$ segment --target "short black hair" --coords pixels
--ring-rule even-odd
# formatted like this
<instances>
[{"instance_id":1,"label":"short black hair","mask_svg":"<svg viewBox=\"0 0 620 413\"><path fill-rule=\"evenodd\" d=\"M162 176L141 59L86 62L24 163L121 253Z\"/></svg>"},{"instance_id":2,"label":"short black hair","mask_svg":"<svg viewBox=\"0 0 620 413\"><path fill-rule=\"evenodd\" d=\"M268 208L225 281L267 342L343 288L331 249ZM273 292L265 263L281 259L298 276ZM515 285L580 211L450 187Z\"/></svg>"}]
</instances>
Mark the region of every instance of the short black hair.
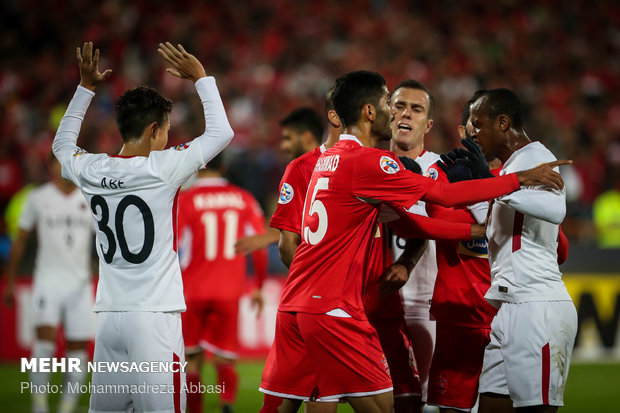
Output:
<instances>
[{"instance_id":1,"label":"short black hair","mask_svg":"<svg viewBox=\"0 0 620 413\"><path fill-rule=\"evenodd\" d=\"M322 142L324 131L324 126L322 117L313 109L309 107L300 107L289 114L280 121L280 126L292 128L298 133L310 132L318 143Z\"/></svg>"},{"instance_id":2,"label":"short black hair","mask_svg":"<svg viewBox=\"0 0 620 413\"><path fill-rule=\"evenodd\" d=\"M429 107L428 118L431 119L433 118L435 109L435 101L434 97L426 86L420 82L416 80L412 79L407 79L400 82L394 89L392 93L396 92L398 89L403 88L416 89L424 91L428 95L429 99Z\"/></svg>"},{"instance_id":3,"label":"short black hair","mask_svg":"<svg viewBox=\"0 0 620 413\"><path fill-rule=\"evenodd\" d=\"M512 90L505 88L497 88L499 89L481 90L479 98L486 97L483 108L483 112L492 120L503 114L509 117L514 128L519 129L523 128L523 112L521 103L519 98Z\"/></svg>"},{"instance_id":4,"label":"short black hair","mask_svg":"<svg viewBox=\"0 0 620 413\"><path fill-rule=\"evenodd\" d=\"M119 97L116 103L116 120L122 138L124 142L140 138L145 128L154 121L160 127L167 120L173 105L172 101L163 96L156 89L146 86L141 86L126 91Z\"/></svg>"},{"instance_id":5,"label":"short black hair","mask_svg":"<svg viewBox=\"0 0 620 413\"><path fill-rule=\"evenodd\" d=\"M471 106L484 92L484 90L479 90L474 93L474 94L466 103L463 108L462 113L462 117L461 124L462 126L466 126L468 119L469 119Z\"/></svg>"},{"instance_id":6,"label":"short black hair","mask_svg":"<svg viewBox=\"0 0 620 413\"><path fill-rule=\"evenodd\" d=\"M325 113L326 117L330 110L335 110L333 100L333 94L336 86L332 86L328 91L326 94L325 99Z\"/></svg>"},{"instance_id":7,"label":"short black hair","mask_svg":"<svg viewBox=\"0 0 620 413\"><path fill-rule=\"evenodd\" d=\"M377 106L383 94L383 88L386 83L384 78L379 73L361 70L348 73L339 77L336 81L336 85L333 94L333 101L336 112L339 117L343 127L354 124L359 120L360 113L365 104L371 104Z\"/></svg>"}]
</instances>

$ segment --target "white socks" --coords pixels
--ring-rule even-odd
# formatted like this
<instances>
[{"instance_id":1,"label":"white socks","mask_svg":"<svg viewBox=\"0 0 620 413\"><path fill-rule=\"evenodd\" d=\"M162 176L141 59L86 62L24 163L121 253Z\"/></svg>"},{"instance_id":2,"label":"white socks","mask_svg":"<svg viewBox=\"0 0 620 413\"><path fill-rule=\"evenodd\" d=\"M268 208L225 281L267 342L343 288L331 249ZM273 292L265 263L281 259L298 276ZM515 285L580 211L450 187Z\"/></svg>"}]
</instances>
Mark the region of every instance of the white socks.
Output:
<instances>
[{"instance_id":1,"label":"white socks","mask_svg":"<svg viewBox=\"0 0 620 413\"><path fill-rule=\"evenodd\" d=\"M64 383L58 413L72 413L79 400L81 393L79 389L86 376L87 353L86 349L66 351L66 358L77 358L81 361L79 365L82 371L83 372L71 371L67 371L64 375Z\"/></svg>"},{"instance_id":2,"label":"white socks","mask_svg":"<svg viewBox=\"0 0 620 413\"><path fill-rule=\"evenodd\" d=\"M34 387L36 387L37 391L32 393L32 403L33 413L45 413L49 412L48 401L48 394L44 391L49 382L50 373L46 372L30 372L30 379ZM56 350L56 346L54 342L36 339L33 346L31 358L52 358Z\"/></svg>"}]
</instances>

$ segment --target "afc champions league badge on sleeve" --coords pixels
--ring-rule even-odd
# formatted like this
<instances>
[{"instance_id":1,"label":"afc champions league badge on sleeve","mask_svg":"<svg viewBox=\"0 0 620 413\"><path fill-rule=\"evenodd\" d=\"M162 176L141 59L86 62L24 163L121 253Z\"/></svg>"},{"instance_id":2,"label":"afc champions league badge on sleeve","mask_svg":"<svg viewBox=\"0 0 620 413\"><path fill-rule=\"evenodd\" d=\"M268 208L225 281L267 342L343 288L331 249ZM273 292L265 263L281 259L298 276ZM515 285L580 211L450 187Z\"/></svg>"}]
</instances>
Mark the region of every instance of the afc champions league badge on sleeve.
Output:
<instances>
[{"instance_id":1,"label":"afc champions league badge on sleeve","mask_svg":"<svg viewBox=\"0 0 620 413\"><path fill-rule=\"evenodd\" d=\"M175 150L180 151L184 150L188 148L189 148L190 144L188 143L185 143L177 145L174 148Z\"/></svg>"},{"instance_id":2,"label":"afc champions league badge on sleeve","mask_svg":"<svg viewBox=\"0 0 620 413\"><path fill-rule=\"evenodd\" d=\"M388 174L393 174L397 173L400 169L400 168L397 162L393 159L388 156L382 156L380 159L380 166L383 171Z\"/></svg>"},{"instance_id":3,"label":"afc champions league badge on sleeve","mask_svg":"<svg viewBox=\"0 0 620 413\"><path fill-rule=\"evenodd\" d=\"M288 203L293 199L294 195L294 191L291 185L285 182L282 186L279 197L278 203L281 204L286 204Z\"/></svg>"},{"instance_id":4,"label":"afc champions league badge on sleeve","mask_svg":"<svg viewBox=\"0 0 620 413\"><path fill-rule=\"evenodd\" d=\"M437 180L438 176L438 171L433 167L432 167L423 175L430 178L434 180Z\"/></svg>"}]
</instances>

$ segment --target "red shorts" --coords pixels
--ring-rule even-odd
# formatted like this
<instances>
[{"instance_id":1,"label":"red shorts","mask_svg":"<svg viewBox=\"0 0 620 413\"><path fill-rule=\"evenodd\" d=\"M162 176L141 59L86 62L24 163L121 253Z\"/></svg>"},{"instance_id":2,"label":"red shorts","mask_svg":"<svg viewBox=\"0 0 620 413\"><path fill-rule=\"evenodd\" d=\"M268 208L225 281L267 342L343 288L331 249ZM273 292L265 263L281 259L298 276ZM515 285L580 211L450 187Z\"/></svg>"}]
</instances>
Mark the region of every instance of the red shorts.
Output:
<instances>
[{"instance_id":1,"label":"red shorts","mask_svg":"<svg viewBox=\"0 0 620 413\"><path fill-rule=\"evenodd\" d=\"M369 320L377 332L379 337L381 346L386 356L394 389L394 397L399 397L421 395L421 385L412 345L407 332L407 328L403 315L399 318Z\"/></svg>"},{"instance_id":2,"label":"red shorts","mask_svg":"<svg viewBox=\"0 0 620 413\"><path fill-rule=\"evenodd\" d=\"M387 361L381 349L376 332L368 321L351 318L335 317L323 314L292 313L279 311L277 316L275 338L267 359L261 382L260 390L265 393L288 398L305 399L336 400L342 397L358 397L390 392L392 388Z\"/></svg>"},{"instance_id":3,"label":"red shorts","mask_svg":"<svg viewBox=\"0 0 620 413\"><path fill-rule=\"evenodd\" d=\"M238 300L208 300L206 301L193 301L187 302L187 311L182 313L182 327L186 353L191 354L202 350L201 348L219 356L232 359L237 358L238 344L237 328L238 324Z\"/></svg>"},{"instance_id":4,"label":"red shorts","mask_svg":"<svg viewBox=\"0 0 620 413\"><path fill-rule=\"evenodd\" d=\"M490 340L490 328L461 327L437 322L436 327L437 335L435 349L429 375L428 404L463 409L471 409L475 404L478 394L478 384L483 362L484 351Z\"/></svg>"}]
</instances>

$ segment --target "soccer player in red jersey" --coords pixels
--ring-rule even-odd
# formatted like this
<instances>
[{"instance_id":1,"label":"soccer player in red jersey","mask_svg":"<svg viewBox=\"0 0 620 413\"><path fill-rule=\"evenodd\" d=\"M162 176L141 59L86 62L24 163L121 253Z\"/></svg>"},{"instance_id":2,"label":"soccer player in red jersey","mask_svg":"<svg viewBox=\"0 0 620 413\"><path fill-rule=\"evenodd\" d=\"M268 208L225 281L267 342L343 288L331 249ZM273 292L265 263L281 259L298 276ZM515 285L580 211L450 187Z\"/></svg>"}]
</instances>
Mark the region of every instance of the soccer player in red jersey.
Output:
<instances>
[{"instance_id":1,"label":"soccer player in red jersey","mask_svg":"<svg viewBox=\"0 0 620 413\"><path fill-rule=\"evenodd\" d=\"M309 155L316 162L318 155L314 158L312 154L320 154L319 147L325 148L322 143L324 129L322 117L314 110L308 107L301 107L294 110L280 121L281 131L280 149L289 156L290 160L279 187L280 191L277 208L274 214L276 220L279 224L273 225L263 234L242 237L235 246L237 253L248 254L258 249L266 248L271 244L280 241L281 231L301 223L301 213L307 187L307 179L300 186L298 175L302 171L307 160L302 158ZM282 209L286 210L292 217L281 218ZM290 266L290 260L285 265ZM310 171L314 164L313 162Z\"/></svg>"},{"instance_id":2,"label":"soccer player in red jersey","mask_svg":"<svg viewBox=\"0 0 620 413\"><path fill-rule=\"evenodd\" d=\"M276 325L276 335L262 378L261 391L281 397L331 400L345 398L356 411L375 412L390 412L393 406L392 385L377 335L365 316L362 300L363 290L369 274L368 256L382 201L397 209L408 208L420 198L447 206L474 203L514 191L522 185L542 184L557 188L562 187L561 177L551 168L566 161L557 161L526 171L473 183L442 184L407 171L391 152L370 148L373 140L387 140L391 138L388 93L383 77L376 72L357 71L338 78L333 98L336 111L345 131L336 144L319 158L313 172L307 194L301 233L302 242L295 253L279 309Z\"/></svg>"},{"instance_id":3,"label":"soccer player in red jersey","mask_svg":"<svg viewBox=\"0 0 620 413\"><path fill-rule=\"evenodd\" d=\"M463 241L436 240L438 273L435 284L431 306L431 313L436 322L436 344L429 375L428 403L440 407L441 412L469 411L475 404L478 393L478 381L482 365L484 350L489 341L490 323L497 310L484 299L484 295L490 286L490 271L488 261L487 242L485 238ZM429 216L456 222L484 223L489 204L485 202L471 207L446 208L432 203L426 205ZM440 182L449 182L448 174L454 174L453 180L458 179L456 168L445 171L437 163L428 168L427 175ZM466 136L465 126L467 122L471 100L464 106L459 133L463 140ZM502 164L497 158L487 159L493 174L497 176ZM466 168L461 168L459 172L466 175L471 172Z\"/></svg>"},{"instance_id":4,"label":"soccer player in red jersey","mask_svg":"<svg viewBox=\"0 0 620 413\"><path fill-rule=\"evenodd\" d=\"M234 244L240 236L265 232L264 216L257 202L250 193L230 183L222 177L223 169L223 157L220 153L209 164L208 168L198 172L198 179L179 196L179 233L181 237L181 265L187 311L182 314L182 325L187 357L188 409L190 413L202 413L202 393L195 389L199 389L204 349L213 354L218 383L224 391L219 395L223 412L231 412L237 393L238 376L235 367L238 343L237 331L238 307L246 276L246 258L235 253ZM261 312L263 302L261 290L267 267L266 250L259 250L253 253L253 261L256 278L256 286L251 299Z\"/></svg>"}]
</instances>

